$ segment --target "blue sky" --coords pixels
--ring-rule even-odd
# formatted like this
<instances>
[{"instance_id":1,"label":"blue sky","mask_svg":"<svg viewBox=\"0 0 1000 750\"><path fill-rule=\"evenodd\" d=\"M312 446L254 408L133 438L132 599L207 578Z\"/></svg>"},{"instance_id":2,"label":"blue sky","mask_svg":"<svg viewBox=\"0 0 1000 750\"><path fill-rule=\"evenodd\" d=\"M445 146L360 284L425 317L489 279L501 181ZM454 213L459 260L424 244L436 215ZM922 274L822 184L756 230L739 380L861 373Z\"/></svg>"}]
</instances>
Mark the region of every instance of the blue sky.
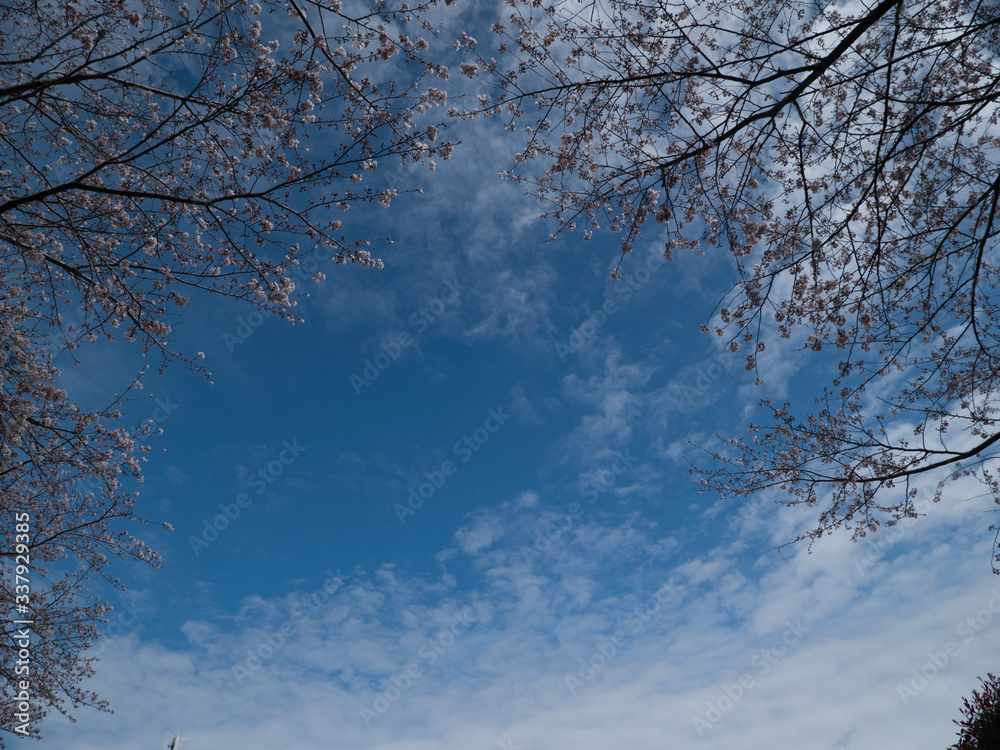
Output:
<instances>
[{"instance_id":1,"label":"blue sky","mask_svg":"<svg viewBox=\"0 0 1000 750\"><path fill-rule=\"evenodd\" d=\"M656 231L626 260L618 283L608 277L618 258L616 236L571 234L546 243L553 228L519 186L495 176L510 167L517 139L489 123L469 124L451 161L413 177L425 190L363 215L368 232L395 240L375 253L387 264L378 276L357 267L332 267L297 309L304 322L293 326L215 298L193 299L175 330L182 351L203 353L214 382L178 366L145 378L144 399L129 404L130 419L155 419L163 434L152 439L138 511L175 528L145 527L145 537L166 561L158 571L126 563L93 687L113 704L114 716L79 708L76 725L50 715L41 748L157 750L178 730L187 748L429 750L661 747L942 748L952 743L961 700L987 671L1000 669L1000 580L990 573L992 505L976 483L950 485L940 505L920 505L928 516L855 544L843 535L775 550L809 528L817 512L776 506L776 495L725 503L697 489L685 467L699 452L687 444L742 434L761 396L807 400L829 364L788 346L769 347L760 388L718 337L700 332L733 280L725 254L662 259ZM94 405L127 382L144 364L131 350L103 347L84 352L81 367L64 366L66 388Z\"/></svg>"}]
</instances>

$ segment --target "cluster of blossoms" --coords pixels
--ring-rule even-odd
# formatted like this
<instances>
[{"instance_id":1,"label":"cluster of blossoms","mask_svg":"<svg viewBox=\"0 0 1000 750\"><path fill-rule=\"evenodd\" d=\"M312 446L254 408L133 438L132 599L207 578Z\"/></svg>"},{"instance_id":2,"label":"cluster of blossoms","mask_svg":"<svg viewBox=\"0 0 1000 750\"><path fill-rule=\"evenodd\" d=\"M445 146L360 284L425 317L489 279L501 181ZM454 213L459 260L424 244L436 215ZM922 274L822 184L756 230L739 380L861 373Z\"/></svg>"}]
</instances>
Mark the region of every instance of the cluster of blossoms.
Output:
<instances>
[{"instance_id":1,"label":"cluster of blossoms","mask_svg":"<svg viewBox=\"0 0 1000 750\"><path fill-rule=\"evenodd\" d=\"M961 0L916 5L900 0L827 5L789 0L780 3L611 0L582 13L572 0L509 0L510 18L493 26L504 59L476 61L492 75L498 91L482 103L487 113L509 112L509 127L534 119L508 178L523 180L551 209L563 232L578 226L588 233L604 227L623 234L617 279L628 269L627 256L651 218L668 257L679 250L728 249L740 274L716 331L754 372L766 337L788 338L805 349L833 356L837 373L805 420L795 419L786 404L772 407L772 428L752 427L750 440L731 440L714 454L706 483L724 494L745 495L770 487L786 490L791 503L826 503L811 538L843 525L859 536L909 515L917 477L927 472L933 483L975 474L1000 501L1000 489L991 465L1000 444L1000 310L997 241L1000 234L1000 88L995 55L1000 46L1000 13L996 6ZM962 441L944 439L960 425Z\"/></svg>"},{"instance_id":2,"label":"cluster of blossoms","mask_svg":"<svg viewBox=\"0 0 1000 750\"><path fill-rule=\"evenodd\" d=\"M15 507L33 515L33 556L38 563L56 562L66 577L39 578L33 615L41 640L36 656L39 704L65 711L64 703L104 705L77 685L92 671L85 653L105 605L87 599L82 584L90 575L108 575L109 559L123 556L158 562L146 546L114 523L134 521L132 484L141 480L140 461L148 425L120 428L120 399L107 409L84 413L56 383L53 356L99 339L134 342L143 352L159 356L161 367L176 357L199 369L198 360L171 349L171 322L194 294L217 292L294 321L296 267L311 254L379 269L363 222L344 226L341 211L362 204L386 206L405 189L376 182L378 165L394 159L432 166L435 155L447 159L453 145L439 135L440 122L427 123L448 97L438 86L448 70L426 57L431 45L406 31L419 25L437 0L415 3L379 1L368 11L327 1L163 0L10 0L0 7L0 187L0 504L10 518ZM0 728L10 729L12 700L4 700ZM0 654L0 674L10 678L10 653Z\"/></svg>"}]
</instances>

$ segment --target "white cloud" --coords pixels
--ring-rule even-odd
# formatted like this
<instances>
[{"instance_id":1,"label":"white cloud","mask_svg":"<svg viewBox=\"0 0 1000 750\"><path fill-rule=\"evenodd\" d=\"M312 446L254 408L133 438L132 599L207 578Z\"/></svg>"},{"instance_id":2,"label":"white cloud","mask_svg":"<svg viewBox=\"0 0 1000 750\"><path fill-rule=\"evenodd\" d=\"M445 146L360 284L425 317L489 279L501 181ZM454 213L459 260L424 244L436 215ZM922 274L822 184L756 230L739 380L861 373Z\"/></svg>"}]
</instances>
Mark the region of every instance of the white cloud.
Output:
<instances>
[{"instance_id":1,"label":"white cloud","mask_svg":"<svg viewBox=\"0 0 1000 750\"><path fill-rule=\"evenodd\" d=\"M476 322L470 323L465 335L471 339L507 338L516 340L533 338L541 331L551 327L548 300L551 296L551 288L556 275L544 265L537 265L520 276L508 270L493 272L482 278L475 297Z\"/></svg>"},{"instance_id":2,"label":"white cloud","mask_svg":"<svg viewBox=\"0 0 1000 750\"><path fill-rule=\"evenodd\" d=\"M507 739L524 750L559 746L660 748L666 735L680 748L759 746L938 749L950 743L961 700L996 663L1000 637L1000 581L989 573L989 542L985 535L970 545L966 529L943 517L922 519L859 573L856 560L871 550L838 538L776 554L768 538L749 546L755 557L726 553L726 543L680 560L677 544L656 538L654 528L637 517L611 527L588 515L555 536L538 555L523 559L522 549L560 513L529 494L479 513L455 537L461 551L444 565L472 562L477 584L462 594L446 582L415 578L394 567L345 576L324 597L312 592L275 599L250 598L228 622L190 621L185 628L190 645L175 650L126 635L108 643L95 686L117 709L114 718L81 711L78 726L50 720L42 746L111 750L155 749L175 726L186 736L184 750L233 746L252 750L340 748L495 748ZM248 664L248 654L261 659L261 666L241 683L232 667ZM965 507L964 520L974 519L980 509ZM361 710L376 711L366 728ZM761 510L772 521L785 511Z\"/></svg>"}]
</instances>

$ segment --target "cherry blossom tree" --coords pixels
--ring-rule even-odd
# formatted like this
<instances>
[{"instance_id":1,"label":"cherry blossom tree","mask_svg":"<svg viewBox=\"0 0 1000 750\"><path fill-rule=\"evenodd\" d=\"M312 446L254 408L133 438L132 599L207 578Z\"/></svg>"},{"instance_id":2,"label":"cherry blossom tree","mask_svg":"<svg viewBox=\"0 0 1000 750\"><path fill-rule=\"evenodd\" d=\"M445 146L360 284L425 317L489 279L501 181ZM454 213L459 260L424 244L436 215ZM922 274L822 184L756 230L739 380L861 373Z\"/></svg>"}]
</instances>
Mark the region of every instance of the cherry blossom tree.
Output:
<instances>
[{"instance_id":1,"label":"cherry blossom tree","mask_svg":"<svg viewBox=\"0 0 1000 750\"><path fill-rule=\"evenodd\" d=\"M628 254L651 219L666 234L665 253L730 251L738 281L720 305L714 331L745 356L747 372L758 372L764 346L786 339L832 370L814 405L763 403L771 418L741 439L726 439L702 474L703 483L730 497L776 490L786 503L818 506L818 523L799 539L815 539L837 528L850 528L855 538L914 514L914 500L925 476L937 501L948 481L974 475L1000 500L995 465L1000 435L997 413L1000 358L998 310L1000 203L1000 6L975 0L854 0L850 2L635 0L510 0L509 18L495 24L500 59L480 53L471 72L496 86L480 110L506 117L510 130L527 124L527 142L507 176L524 182L547 206L562 231L608 228L621 234L622 260L611 276L628 272Z\"/></svg>"},{"instance_id":2,"label":"cherry blossom tree","mask_svg":"<svg viewBox=\"0 0 1000 750\"><path fill-rule=\"evenodd\" d=\"M152 0L11 0L0 5L0 247L0 557L3 561L0 612L5 632L0 651L0 729L37 737L45 710L107 705L80 684L94 669L86 650L98 635L108 604L87 587L102 578L120 587L109 566L114 557L158 563L159 559L136 535L135 488L149 425L123 426L121 406L141 385L133 382L107 409L83 410L60 385L53 356L101 340L130 343L163 365L177 358L198 369L199 354L174 350L170 323L193 294L221 294L294 321L295 279L323 279L325 266L351 262L373 270L382 265L370 252L373 239L350 227L351 208L368 203L386 207L408 187L375 180L379 165L447 160L453 144L439 137L433 110L446 102L447 68L427 58L432 45L420 36L437 1L364 4L361 0L193 0L187 4ZM21 680L30 682L30 722L16 716ZM22 672L24 637L20 620L30 620L30 670Z\"/></svg>"}]
</instances>

